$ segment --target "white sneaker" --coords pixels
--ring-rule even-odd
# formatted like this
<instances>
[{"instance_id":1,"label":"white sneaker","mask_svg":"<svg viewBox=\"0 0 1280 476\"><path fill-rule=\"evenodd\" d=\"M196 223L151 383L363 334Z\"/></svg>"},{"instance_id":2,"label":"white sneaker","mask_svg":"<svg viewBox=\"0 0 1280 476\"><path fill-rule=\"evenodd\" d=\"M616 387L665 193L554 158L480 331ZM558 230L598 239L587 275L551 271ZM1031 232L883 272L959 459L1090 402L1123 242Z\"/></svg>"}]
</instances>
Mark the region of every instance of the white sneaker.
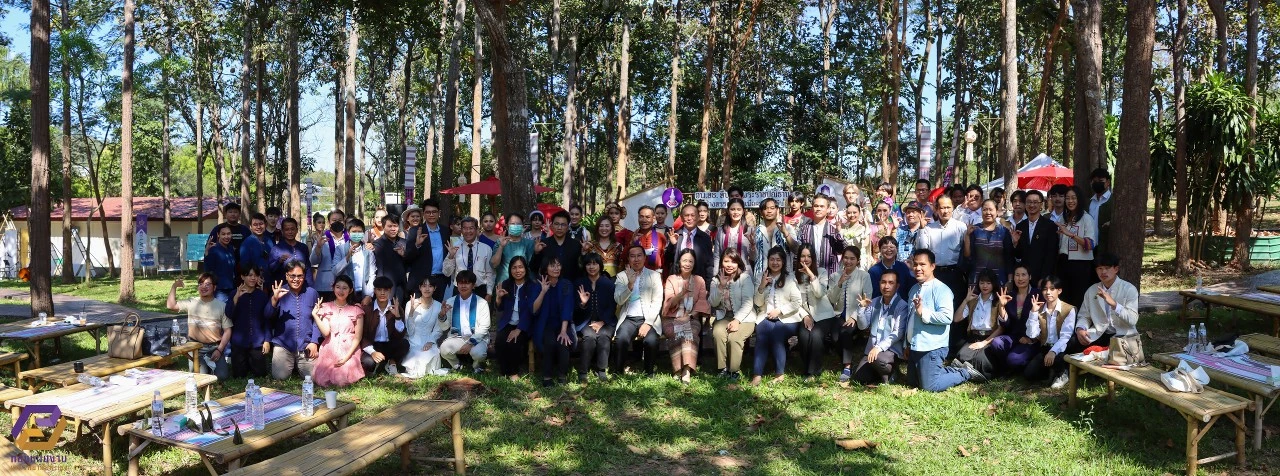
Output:
<instances>
[{"instance_id":1,"label":"white sneaker","mask_svg":"<svg viewBox=\"0 0 1280 476\"><path fill-rule=\"evenodd\" d=\"M389 375L394 376L399 375L400 373L397 365L389 362L386 367L386 370Z\"/></svg>"},{"instance_id":2,"label":"white sneaker","mask_svg":"<svg viewBox=\"0 0 1280 476\"><path fill-rule=\"evenodd\" d=\"M1051 389L1062 389L1068 384L1069 380L1069 376L1067 372L1063 372L1056 377L1051 385Z\"/></svg>"}]
</instances>

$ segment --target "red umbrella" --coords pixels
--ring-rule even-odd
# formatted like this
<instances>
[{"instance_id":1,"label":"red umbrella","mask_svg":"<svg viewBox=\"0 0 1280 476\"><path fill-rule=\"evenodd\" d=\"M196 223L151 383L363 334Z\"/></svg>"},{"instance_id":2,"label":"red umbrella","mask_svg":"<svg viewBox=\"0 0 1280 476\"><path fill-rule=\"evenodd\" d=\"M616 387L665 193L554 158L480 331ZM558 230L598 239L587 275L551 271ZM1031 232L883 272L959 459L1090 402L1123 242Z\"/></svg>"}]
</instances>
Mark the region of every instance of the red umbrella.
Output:
<instances>
[{"instance_id":1,"label":"red umbrella","mask_svg":"<svg viewBox=\"0 0 1280 476\"><path fill-rule=\"evenodd\" d=\"M1025 189L1047 190L1054 185L1061 184L1069 186L1073 185L1074 181L1073 173L1072 169L1054 165L1041 167L1024 172L1018 173L1018 185L1020 189Z\"/></svg>"},{"instance_id":2,"label":"red umbrella","mask_svg":"<svg viewBox=\"0 0 1280 476\"><path fill-rule=\"evenodd\" d=\"M481 195L496 196L502 193L500 180L492 176L484 180L439 191L443 194L474 195ZM549 187L534 185L534 192L537 194L556 191Z\"/></svg>"},{"instance_id":3,"label":"red umbrella","mask_svg":"<svg viewBox=\"0 0 1280 476\"><path fill-rule=\"evenodd\" d=\"M938 187L931 191L928 197L930 202L935 202L938 197L941 196L946 189L946 187Z\"/></svg>"}]
</instances>

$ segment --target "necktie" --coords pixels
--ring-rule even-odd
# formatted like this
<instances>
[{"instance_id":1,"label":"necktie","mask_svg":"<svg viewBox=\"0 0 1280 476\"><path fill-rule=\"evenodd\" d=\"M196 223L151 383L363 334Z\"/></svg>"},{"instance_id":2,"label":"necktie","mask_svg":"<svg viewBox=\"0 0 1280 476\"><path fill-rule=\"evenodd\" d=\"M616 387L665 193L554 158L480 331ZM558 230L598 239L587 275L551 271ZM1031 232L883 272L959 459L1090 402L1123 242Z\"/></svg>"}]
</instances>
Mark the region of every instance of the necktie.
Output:
<instances>
[{"instance_id":1,"label":"necktie","mask_svg":"<svg viewBox=\"0 0 1280 476\"><path fill-rule=\"evenodd\" d=\"M683 249L693 249L692 239L693 233L687 230L684 235L684 242Z\"/></svg>"},{"instance_id":2,"label":"necktie","mask_svg":"<svg viewBox=\"0 0 1280 476\"><path fill-rule=\"evenodd\" d=\"M474 260L474 244L468 242L468 253L467 270L473 270Z\"/></svg>"}]
</instances>

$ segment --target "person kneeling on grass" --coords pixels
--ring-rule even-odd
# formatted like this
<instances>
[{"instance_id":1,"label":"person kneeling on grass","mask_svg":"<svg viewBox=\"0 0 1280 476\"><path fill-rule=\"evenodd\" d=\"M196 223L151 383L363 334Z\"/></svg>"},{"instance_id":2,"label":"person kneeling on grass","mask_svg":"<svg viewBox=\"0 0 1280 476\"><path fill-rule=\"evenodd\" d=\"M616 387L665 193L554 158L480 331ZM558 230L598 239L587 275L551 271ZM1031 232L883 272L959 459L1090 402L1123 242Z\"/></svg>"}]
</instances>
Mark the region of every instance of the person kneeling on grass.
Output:
<instances>
[{"instance_id":1,"label":"person kneeling on grass","mask_svg":"<svg viewBox=\"0 0 1280 476\"><path fill-rule=\"evenodd\" d=\"M223 358L230 341L233 323L225 314L225 305L223 301L215 298L215 277L210 273L202 273L198 279L198 296L178 302L176 298L176 289L184 286L181 276L174 281L167 297L166 306L170 311L187 312L188 339L202 343L203 347L199 351L199 355L202 372L215 375L220 381L229 378L229 366Z\"/></svg>"},{"instance_id":2,"label":"person kneeling on grass","mask_svg":"<svg viewBox=\"0 0 1280 476\"><path fill-rule=\"evenodd\" d=\"M409 344L406 338L407 325L404 318L401 304L396 298L392 298L394 283L390 278L383 276L373 279L375 301L364 307L364 323L361 344L363 351L360 357L362 366L367 374L375 374L378 367L382 366L389 375L399 375L398 363L402 363L409 350Z\"/></svg>"},{"instance_id":3,"label":"person kneeling on grass","mask_svg":"<svg viewBox=\"0 0 1280 476\"><path fill-rule=\"evenodd\" d=\"M946 284L935 278L936 260L933 252L927 249L916 249L912 254L912 267L918 282L909 293L910 317L907 334L910 340L911 350L908 361L908 378L911 383L926 391L940 392L969 380L982 383L987 378L966 363L958 361L951 367L942 365L948 351L949 335L953 313L952 293Z\"/></svg>"},{"instance_id":4,"label":"person kneeling on grass","mask_svg":"<svg viewBox=\"0 0 1280 476\"><path fill-rule=\"evenodd\" d=\"M1061 279L1054 275L1047 275L1041 282L1040 292L1044 297L1044 302L1032 299L1032 318L1028 323L1030 329L1029 334L1038 334L1040 350L1025 368L1024 377L1033 381L1039 380L1048 376L1053 379L1051 387L1058 390L1068 383L1065 360L1061 356L1072 339L1072 328L1076 320L1076 308L1058 299L1063 291Z\"/></svg>"},{"instance_id":5,"label":"person kneeling on grass","mask_svg":"<svg viewBox=\"0 0 1280 476\"><path fill-rule=\"evenodd\" d=\"M454 370L460 371L462 367L458 359L459 354L470 355L473 361L472 367L475 373L483 372L483 364L487 356L490 321L490 313L487 301L473 293L477 278L474 272L467 270L461 270L455 275L457 295L447 299L441 310L441 316L445 316L451 324L448 333L448 337L440 344L440 355Z\"/></svg>"},{"instance_id":6,"label":"person kneeling on grass","mask_svg":"<svg viewBox=\"0 0 1280 476\"><path fill-rule=\"evenodd\" d=\"M885 273L880 276L879 288L882 294L873 301L864 293L859 295L858 302L861 310L857 313L856 322L859 330L871 329L862 360L852 374L852 378L865 385L889 383L893 373L893 365L903 354L902 341L906 334L906 328L910 312L909 305L897 295L897 275L893 273Z\"/></svg>"}]
</instances>

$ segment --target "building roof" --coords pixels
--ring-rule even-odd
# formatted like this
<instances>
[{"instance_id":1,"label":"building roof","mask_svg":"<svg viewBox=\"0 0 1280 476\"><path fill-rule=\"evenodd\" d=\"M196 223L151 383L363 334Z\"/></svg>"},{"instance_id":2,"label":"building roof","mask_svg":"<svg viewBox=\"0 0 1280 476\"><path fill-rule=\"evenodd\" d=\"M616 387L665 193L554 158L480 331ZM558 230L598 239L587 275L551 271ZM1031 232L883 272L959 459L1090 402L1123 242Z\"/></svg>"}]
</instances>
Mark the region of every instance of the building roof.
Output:
<instances>
[{"instance_id":1,"label":"building roof","mask_svg":"<svg viewBox=\"0 0 1280 476\"><path fill-rule=\"evenodd\" d=\"M163 197L133 197L133 212L135 216L146 214L149 221L160 221L164 220ZM170 201L172 220L179 221L196 221L199 199L193 197L173 197ZM82 221L97 217L96 209L97 201L91 198L72 198L72 220ZM105 197L103 206L108 219L120 219L123 200L119 197ZM217 199L210 197L204 198L204 219L216 218L218 210ZM23 205L8 210L15 221L26 221L29 213L29 206ZM51 220L58 221L63 218L63 208L60 202L56 202L52 205Z\"/></svg>"}]
</instances>

